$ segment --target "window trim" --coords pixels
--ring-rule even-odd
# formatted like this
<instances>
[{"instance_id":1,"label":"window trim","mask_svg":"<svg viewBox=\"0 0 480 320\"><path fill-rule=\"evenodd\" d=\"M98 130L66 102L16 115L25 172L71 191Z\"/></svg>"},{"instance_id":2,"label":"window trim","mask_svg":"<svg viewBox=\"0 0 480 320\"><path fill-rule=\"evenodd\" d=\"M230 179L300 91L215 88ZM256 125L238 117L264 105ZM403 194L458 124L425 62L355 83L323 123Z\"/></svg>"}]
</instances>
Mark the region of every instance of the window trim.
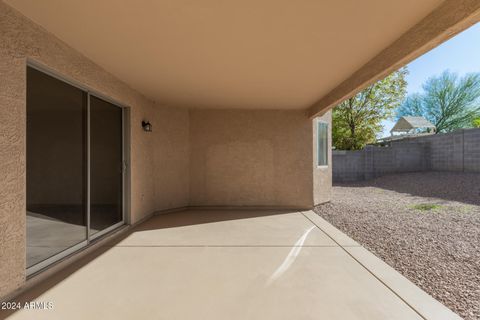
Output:
<instances>
[{"instance_id":1,"label":"window trim","mask_svg":"<svg viewBox=\"0 0 480 320\"><path fill-rule=\"evenodd\" d=\"M317 169L325 169L329 168L329 150L328 146L329 142L329 122L322 120L318 119L317 122L316 127L317 125L316 132L316 146L317 150L316 155L316 165ZM324 164L320 164L320 129L321 125L325 125L327 131L326 134L326 151L325 149L326 155L326 163Z\"/></svg>"}]
</instances>

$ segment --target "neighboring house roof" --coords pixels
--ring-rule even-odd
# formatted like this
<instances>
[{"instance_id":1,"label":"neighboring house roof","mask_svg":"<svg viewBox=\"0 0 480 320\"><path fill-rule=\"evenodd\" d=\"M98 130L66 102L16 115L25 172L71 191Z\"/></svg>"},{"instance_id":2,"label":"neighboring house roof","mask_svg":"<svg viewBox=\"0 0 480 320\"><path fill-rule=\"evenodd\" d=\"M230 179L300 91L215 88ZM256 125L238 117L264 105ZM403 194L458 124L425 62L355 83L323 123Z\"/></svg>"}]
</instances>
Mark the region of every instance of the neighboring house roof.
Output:
<instances>
[{"instance_id":1,"label":"neighboring house roof","mask_svg":"<svg viewBox=\"0 0 480 320\"><path fill-rule=\"evenodd\" d=\"M391 132L403 132L408 131L413 129L424 128L435 128L435 125L434 125L423 117L404 116L400 118L392 129Z\"/></svg>"}]
</instances>

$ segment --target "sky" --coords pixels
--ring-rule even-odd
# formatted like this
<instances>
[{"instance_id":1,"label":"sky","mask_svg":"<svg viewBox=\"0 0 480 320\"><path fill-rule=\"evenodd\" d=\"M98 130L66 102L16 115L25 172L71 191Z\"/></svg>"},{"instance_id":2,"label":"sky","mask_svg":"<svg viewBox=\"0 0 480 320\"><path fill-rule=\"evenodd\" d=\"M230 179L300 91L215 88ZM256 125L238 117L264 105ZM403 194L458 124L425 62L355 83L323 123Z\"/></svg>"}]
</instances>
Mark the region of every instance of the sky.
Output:
<instances>
[{"instance_id":1,"label":"sky","mask_svg":"<svg viewBox=\"0 0 480 320\"><path fill-rule=\"evenodd\" d=\"M480 72L480 22L444 43L430 51L408 64L409 73L406 79L408 83L407 88L407 94L410 94L422 91L422 84L429 78L439 74L448 69L449 70L456 73L460 76L472 72ZM394 124L394 120L387 120L382 122L384 129L381 136L390 136L390 130Z\"/></svg>"}]
</instances>

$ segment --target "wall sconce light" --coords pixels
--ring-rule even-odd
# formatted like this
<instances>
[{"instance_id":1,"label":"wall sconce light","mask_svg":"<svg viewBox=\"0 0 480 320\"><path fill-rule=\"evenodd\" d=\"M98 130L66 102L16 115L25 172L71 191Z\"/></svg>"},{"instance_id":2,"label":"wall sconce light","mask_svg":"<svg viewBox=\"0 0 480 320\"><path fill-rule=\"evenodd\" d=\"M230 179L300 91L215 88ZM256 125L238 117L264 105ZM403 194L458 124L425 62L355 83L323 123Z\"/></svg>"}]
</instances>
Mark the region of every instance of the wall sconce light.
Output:
<instances>
[{"instance_id":1,"label":"wall sconce light","mask_svg":"<svg viewBox=\"0 0 480 320\"><path fill-rule=\"evenodd\" d=\"M144 131L148 132L152 132L152 124L151 126L150 122L146 121L142 121L142 127Z\"/></svg>"}]
</instances>

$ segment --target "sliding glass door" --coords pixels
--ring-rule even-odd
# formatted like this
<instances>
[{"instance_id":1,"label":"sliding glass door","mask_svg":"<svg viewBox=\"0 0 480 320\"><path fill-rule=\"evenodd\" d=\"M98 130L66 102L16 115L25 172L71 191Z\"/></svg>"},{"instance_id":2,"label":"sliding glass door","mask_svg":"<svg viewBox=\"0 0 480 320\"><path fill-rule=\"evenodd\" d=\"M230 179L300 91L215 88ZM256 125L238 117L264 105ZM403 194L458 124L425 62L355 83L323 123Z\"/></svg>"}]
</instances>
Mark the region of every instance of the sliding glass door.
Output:
<instances>
[{"instance_id":1,"label":"sliding glass door","mask_svg":"<svg viewBox=\"0 0 480 320\"><path fill-rule=\"evenodd\" d=\"M54 76L47 74L32 67L27 67L27 177L27 213L27 262L28 274L37 271L64 256L88 244L88 241L109 231L123 223L123 108L99 98L83 89L65 82Z\"/></svg>"},{"instance_id":2,"label":"sliding glass door","mask_svg":"<svg viewBox=\"0 0 480 320\"><path fill-rule=\"evenodd\" d=\"M123 220L123 150L122 109L119 107L94 96L90 96L90 212L90 235L94 235L98 232L106 229L117 224Z\"/></svg>"}]
</instances>

